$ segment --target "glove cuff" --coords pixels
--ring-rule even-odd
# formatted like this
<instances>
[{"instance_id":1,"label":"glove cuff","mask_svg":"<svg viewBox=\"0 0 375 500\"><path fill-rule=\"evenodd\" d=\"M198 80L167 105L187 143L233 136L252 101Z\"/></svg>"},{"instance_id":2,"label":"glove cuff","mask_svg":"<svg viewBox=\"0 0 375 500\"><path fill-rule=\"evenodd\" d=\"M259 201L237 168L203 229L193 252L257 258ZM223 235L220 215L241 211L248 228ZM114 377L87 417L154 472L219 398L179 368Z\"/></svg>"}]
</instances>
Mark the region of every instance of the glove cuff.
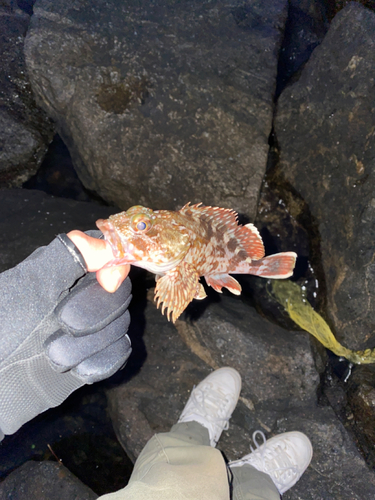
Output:
<instances>
[{"instance_id":1,"label":"glove cuff","mask_svg":"<svg viewBox=\"0 0 375 500\"><path fill-rule=\"evenodd\" d=\"M76 262L81 266L85 273L86 271L87 273L87 268L85 260L83 256L80 251L69 237L64 233L57 235L57 239L59 239L73 257Z\"/></svg>"}]
</instances>

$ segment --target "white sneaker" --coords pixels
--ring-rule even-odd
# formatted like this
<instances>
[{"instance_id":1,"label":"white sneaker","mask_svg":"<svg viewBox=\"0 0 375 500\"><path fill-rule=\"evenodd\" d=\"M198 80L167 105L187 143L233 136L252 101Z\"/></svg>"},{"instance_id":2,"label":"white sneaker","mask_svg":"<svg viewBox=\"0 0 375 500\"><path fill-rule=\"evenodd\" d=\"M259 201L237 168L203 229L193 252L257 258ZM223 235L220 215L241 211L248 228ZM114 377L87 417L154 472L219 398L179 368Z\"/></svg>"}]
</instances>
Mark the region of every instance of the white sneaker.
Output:
<instances>
[{"instance_id":1,"label":"white sneaker","mask_svg":"<svg viewBox=\"0 0 375 500\"><path fill-rule=\"evenodd\" d=\"M239 374L235 369L228 367L224 367L213 372L208 376L194 388L186 405L177 423L195 421L207 428L209 432L210 442L211 447L215 447L220 437L223 430L227 430L229 426L229 420L237 404L241 388L241 378Z\"/></svg>"},{"instance_id":2,"label":"white sneaker","mask_svg":"<svg viewBox=\"0 0 375 500\"><path fill-rule=\"evenodd\" d=\"M265 434L261 431L255 431L252 438L256 446L256 451L251 447L252 453L243 457L242 459L228 463L230 467L238 467L247 464L251 465L258 470L267 474L271 477L281 495L296 484L308 466L312 458L313 451L311 443L306 435L297 431L284 433L276 436L266 441ZM263 438L263 443L261 446L255 441L258 434Z\"/></svg>"}]
</instances>

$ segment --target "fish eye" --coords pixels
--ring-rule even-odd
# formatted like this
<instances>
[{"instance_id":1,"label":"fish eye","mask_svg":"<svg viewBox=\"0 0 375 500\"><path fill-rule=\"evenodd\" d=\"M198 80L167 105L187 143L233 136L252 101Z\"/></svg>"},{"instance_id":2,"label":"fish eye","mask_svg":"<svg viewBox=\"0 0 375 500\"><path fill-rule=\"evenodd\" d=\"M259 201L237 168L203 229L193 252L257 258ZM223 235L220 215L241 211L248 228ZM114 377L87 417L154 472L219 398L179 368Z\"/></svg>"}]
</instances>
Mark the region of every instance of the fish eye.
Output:
<instances>
[{"instance_id":1,"label":"fish eye","mask_svg":"<svg viewBox=\"0 0 375 500\"><path fill-rule=\"evenodd\" d=\"M151 220L144 214L137 214L139 215L135 215L132 219L132 227L135 232L140 233L146 233L151 227Z\"/></svg>"}]
</instances>

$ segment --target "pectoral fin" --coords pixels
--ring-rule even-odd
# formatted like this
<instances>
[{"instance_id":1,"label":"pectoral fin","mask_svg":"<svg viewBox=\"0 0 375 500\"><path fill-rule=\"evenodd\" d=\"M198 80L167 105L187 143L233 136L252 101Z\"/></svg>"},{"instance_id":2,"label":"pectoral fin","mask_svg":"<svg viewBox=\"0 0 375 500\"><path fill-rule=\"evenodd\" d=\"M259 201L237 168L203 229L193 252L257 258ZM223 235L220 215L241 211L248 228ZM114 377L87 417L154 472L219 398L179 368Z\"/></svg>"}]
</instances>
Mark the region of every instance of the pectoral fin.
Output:
<instances>
[{"instance_id":1,"label":"pectoral fin","mask_svg":"<svg viewBox=\"0 0 375 500\"><path fill-rule=\"evenodd\" d=\"M157 308L162 303L162 314L166 309L166 314L169 320L175 321L197 294L200 295L199 282L198 284L199 277L197 272L194 267L190 264L183 262L177 267L165 273L165 275L159 278L156 284L155 293L155 299L157 303Z\"/></svg>"},{"instance_id":2,"label":"pectoral fin","mask_svg":"<svg viewBox=\"0 0 375 500\"><path fill-rule=\"evenodd\" d=\"M206 283L212 287L216 292L222 293L222 287L226 288L232 293L236 295L240 295L242 290L241 286L236 279L231 276L227 274L219 274L213 275L205 276Z\"/></svg>"}]
</instances>

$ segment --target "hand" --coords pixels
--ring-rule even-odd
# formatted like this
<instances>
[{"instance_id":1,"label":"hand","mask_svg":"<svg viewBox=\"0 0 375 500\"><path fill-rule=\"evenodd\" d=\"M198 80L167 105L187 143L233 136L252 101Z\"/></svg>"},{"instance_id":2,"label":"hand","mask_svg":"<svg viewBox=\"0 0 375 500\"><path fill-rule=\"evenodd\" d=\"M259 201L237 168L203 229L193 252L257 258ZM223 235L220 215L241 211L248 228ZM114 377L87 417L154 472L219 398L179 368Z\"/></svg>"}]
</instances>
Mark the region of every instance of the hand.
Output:
<instances>
[{"instance_id":1,"label":"hand","mask_svg":"<svg viewBox=\"0 0 375 500\"><path fill-rule=\"evenodd\" d=\"M104 240L90 237L90 236L78 230L74 230L66 234L77 247L85 259L88 272L96 272L96 276L97 280L105 290L112 293L117 290L128 274L130 269L130 265L112 266L114 267L103 268L107 263L114 259L112 251L109 244Z\"/></svg>"},{"instance_id":2,"label":"hand","mask_svg":"<svg viewBox=\"0 0 375 500\"><path fill-rule=\"evenodd\" d=\"M14 268L0 274L0 441L4 434L11 434L17 431L21 425L49 408L56 406L66 399L72 392L86 383L92 383L109 377L124 365L131 352L130 340L126 333L130 322L130 316L127 308L131 298L131 284L128 277L129 265L102 269L104 265L113 259L113 255L104 240L94 238L78 231L72 231L68 236L60 235L49 245L38 249L24 261ZM96 281L94 272L96 272L101 284ZM100 231L90 233L100 237Z\"/></svg>"}]
</instances>

